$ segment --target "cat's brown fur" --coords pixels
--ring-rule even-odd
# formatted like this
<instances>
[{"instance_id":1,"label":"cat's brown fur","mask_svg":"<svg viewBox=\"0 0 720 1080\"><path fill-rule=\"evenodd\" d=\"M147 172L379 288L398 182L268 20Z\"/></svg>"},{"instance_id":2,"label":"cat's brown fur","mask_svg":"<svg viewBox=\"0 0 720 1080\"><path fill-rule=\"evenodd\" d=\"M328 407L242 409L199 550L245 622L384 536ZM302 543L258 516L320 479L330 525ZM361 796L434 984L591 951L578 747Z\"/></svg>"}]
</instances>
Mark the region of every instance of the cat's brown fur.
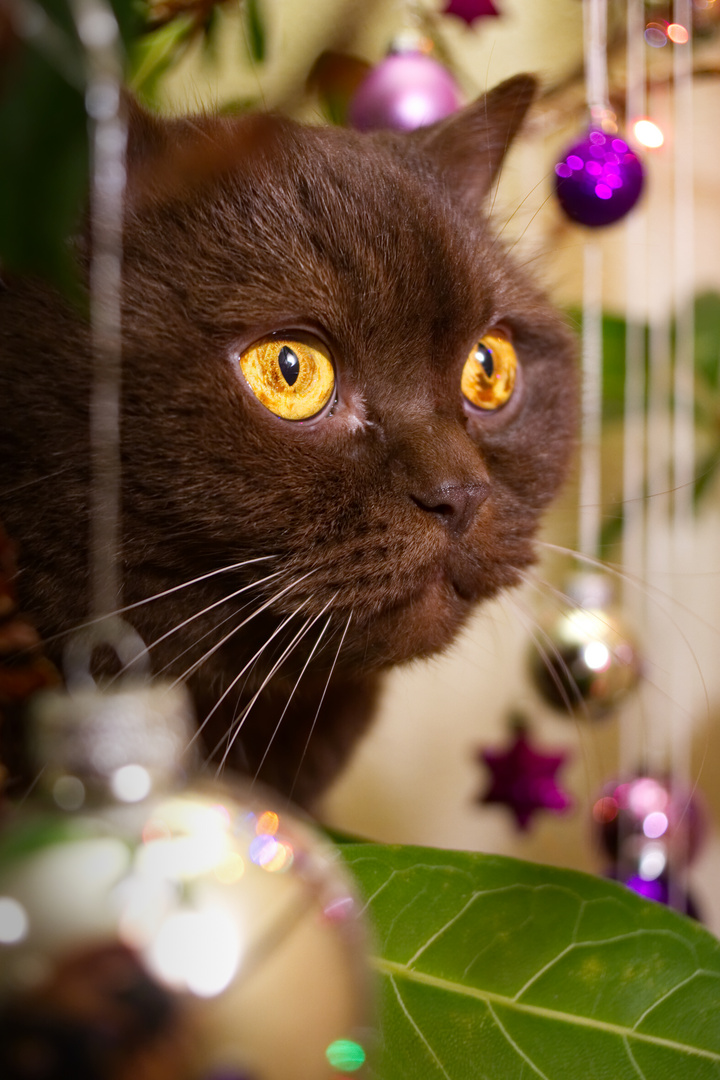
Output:
<instances>
[{"instance_id":1,"label":"cat's brown fur","mask_svg":"<svg viewBox=\"0 0 720 1080\"><path fill-rule=\"evenodd\" d=\"M512 584L533 558L532 538L541 512L561 483L573 440L576 395L572 343L559 317L496 243L479 208L533 94L533 81L521 76L439 126L406 136L308 128L278 118L198 119L166 126L139 115L134 120L125 246L122 563L126 604L131 604L222 567L266 555L271 559L211 577L133 610L130 616L148 644L217 601L223 601L152 648L155 669L180 674L273 594L291 587L209 656L189 680L202 718L286 617L297 612L216 709L204 731L208 747L216 747L308 617L318 617L270 680L237 736L232 759L256 772L300 672L331 617L260 770L263 778L307 804L335 775L367 721L384 668L446 647L477 602ZM2 409L0 517L20 545L19 597L48 640L87 616L87 464L88 334L82 322L58 296L39 284L8 281L0 296L0 340ZM330 416L308 423L285 422L267 411L245 386L235 360L240 351L267 332L288 328L313 331L327 342L337 369L338 401ZM509 403L495 414L471 415L463 404L459 376L470 348L488 328L499 325L511 334L521 360L521 381ZM280 577L232 598L242 587L280 570Z\"/></svg>"}]
</instances>

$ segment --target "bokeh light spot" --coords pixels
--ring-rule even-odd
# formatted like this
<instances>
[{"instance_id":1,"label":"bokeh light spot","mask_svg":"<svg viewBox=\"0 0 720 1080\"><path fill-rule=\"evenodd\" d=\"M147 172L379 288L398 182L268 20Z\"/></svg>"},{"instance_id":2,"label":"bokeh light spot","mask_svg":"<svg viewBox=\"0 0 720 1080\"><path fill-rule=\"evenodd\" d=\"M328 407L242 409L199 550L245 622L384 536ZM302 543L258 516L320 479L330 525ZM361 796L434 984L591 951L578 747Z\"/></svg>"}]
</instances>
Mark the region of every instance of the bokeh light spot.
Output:
<instances>
[{"instance_id":1,"label":"bokeh light spot","mask_svg":"<svg viewBox=\"0 0 720 1080\"><path fill-rule=\"evenodd\" d=\"M27 936L29 925L29 920L25 909L18 901L11 897L0 897L0 944L17 944Z\"/></svg>"},{"instance_id":2,"label":"bokeh light spot","mask_svg":"<svg viewBox=\"0 0 720 1080\"><path fill-rule=\"evenodd\" d=\"M346 1039L339 1039L330 1044L326 1050L326 1058L332 1067L346 1073L356 1071L362 1067L365 1062L366 1057L364 1049L359 1043Z\"/></svg>"},{"instance_id":3,"label":"bokeh light spot","mask_svg":"<svg viewBox=\"0 0 720 1080\"><path fill-rule=\"evenodd\" d=\"M640 144L649 149L656 149L662 146L664 142L664 136L659 126L652 121L646 118L636 120L633 126L633 130L635 137Z\"/></svg>"},{"instance_id":4,"label":"bokeh light spot","mask_svg":"<svg viewBox=\"0 0 720 1080\"><path fill-rule=\"evenodd\" d=\"M279 825L279 818L277 814L271 811L266 811L260 815L256 825L256 832L258 835L265 834L273 837L277 832Z\"/></svg>"},{"instance_id":5,"label":"bokeh light spot","mask_svg":"<svg viewBox=\"0 0 720 1080\"><path fill-rule=\"evenodd\" d=\"M686 44L689 39L689 33L686 27L681 24L675 23L671 23L667 28L667 36L676 44Z\"/></svg>"}]
</instances>

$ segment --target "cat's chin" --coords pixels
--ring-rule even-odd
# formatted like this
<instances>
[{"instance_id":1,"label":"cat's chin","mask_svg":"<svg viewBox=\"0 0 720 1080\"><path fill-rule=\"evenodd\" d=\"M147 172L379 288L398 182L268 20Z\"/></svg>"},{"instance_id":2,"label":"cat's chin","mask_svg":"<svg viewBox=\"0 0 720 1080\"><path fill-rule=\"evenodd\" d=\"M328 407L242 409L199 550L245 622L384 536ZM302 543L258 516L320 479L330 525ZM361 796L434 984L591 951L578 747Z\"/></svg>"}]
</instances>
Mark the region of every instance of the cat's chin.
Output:
<instances>
[{"instance_id":1,"label":"cat's chin","mask_svg":"<svg viewBox=\"0 0 720 1080\"><path fill-rule=\"evenodd\" d=\"M364 662L373 667L384 667L436 654L450 645L480 599L492 594L497 590L483 591L480 596L476 590L470 590L443 573L439 573L419 590L406 599L384 610L373 618L363 638Z\"/></svg>"}]
</instances>

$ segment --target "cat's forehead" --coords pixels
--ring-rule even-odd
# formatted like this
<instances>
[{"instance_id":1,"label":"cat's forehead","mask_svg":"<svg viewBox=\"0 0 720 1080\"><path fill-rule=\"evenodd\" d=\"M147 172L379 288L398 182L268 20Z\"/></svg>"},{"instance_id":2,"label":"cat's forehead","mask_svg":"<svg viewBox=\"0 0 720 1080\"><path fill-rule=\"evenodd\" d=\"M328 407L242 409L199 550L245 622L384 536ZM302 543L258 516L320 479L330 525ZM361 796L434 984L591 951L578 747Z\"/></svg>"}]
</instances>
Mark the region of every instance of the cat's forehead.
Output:
<instances>
[{"instance_id":1,"label":"cat's forehead","mask_svg":"<svg viewBox=\"0 0 720 1080\"><path fill-rule=\"evenodd\" d=\"M278 139L257 158L243 161L230 179L219 210L225 217L229 246L237 251L238 302L252 317L253 303L267 311L268 305L323 324L330 333L348 336L363 334L369 340L471 333L492 315L502 278L500 263L479 209L474 219L461 212L443 186L442 178L423 171L421 162L406 158L392 140L374 139L343 131L311 131L291 127L288 139Z\"/></svg>"}]
</instances>

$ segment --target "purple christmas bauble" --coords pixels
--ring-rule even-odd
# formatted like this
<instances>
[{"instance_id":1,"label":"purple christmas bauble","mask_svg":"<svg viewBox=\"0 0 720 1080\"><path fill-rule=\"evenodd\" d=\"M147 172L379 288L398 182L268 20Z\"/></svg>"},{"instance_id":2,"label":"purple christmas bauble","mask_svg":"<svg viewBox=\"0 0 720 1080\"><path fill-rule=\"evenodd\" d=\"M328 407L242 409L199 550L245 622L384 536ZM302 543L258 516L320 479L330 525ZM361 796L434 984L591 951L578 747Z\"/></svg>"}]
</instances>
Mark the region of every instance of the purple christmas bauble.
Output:
<instances>
[{"instance_id":1,"label":"purple christmas bauble","mask_svg":"<svg viewBox=\"0 0 720 1080\"><path fill-rule=\"evenodd\" d=\"M619 881L633 891L647 899L666 905L671 906L698 921L702 920L701 915L693 898L689 893L670 881L665 874L655 879L645 879L639 874L620 874L615 870L609 870L605 875L608 879Z\"/></svg>"},{"instance_id":2,"label":"purple christmas bauble","mask_svg":"<svg viewBox=\"0 0 720 1080\"><path fill-rule=\"evenodd\" d=\"M670 862L675 867L687 865L695 858L704 841L707 831L706 812L696 793L673 790L667 780L646 776L637 776L627 781L607 783L593 807L593 814L602 846L618 865L638 865L647 880L659 877Z\"/></svg>"},{"instance_id":3,"label":"purple christmas bauble","mask_svg":"<svg viewBox=\"0 0 720 1080\"><path fill-rule=\"evenodd\" d=\"M644 171L640 160L620 136L608 134L596 128L591 128L585 137L568 148L555 167L556 194L564 212L572 220L588 227L600 227L614 223L626 215L636 203L643 189Z\"/></svg>"},{"instance_id":4,"label":"purple christmas bauble","mask_svg":"<svg viewBox=\"0 0 720 1080\"><path fill-rule=\"evenodd\" d=\"M351 125L361 131L384 129L407 131L436 122L456 111L461 105L460 91L452 75L436 61L421 52L405 52L389 56L378 64L362 82L351 101L348 116Z\"/></svg>"}]
</instances>

